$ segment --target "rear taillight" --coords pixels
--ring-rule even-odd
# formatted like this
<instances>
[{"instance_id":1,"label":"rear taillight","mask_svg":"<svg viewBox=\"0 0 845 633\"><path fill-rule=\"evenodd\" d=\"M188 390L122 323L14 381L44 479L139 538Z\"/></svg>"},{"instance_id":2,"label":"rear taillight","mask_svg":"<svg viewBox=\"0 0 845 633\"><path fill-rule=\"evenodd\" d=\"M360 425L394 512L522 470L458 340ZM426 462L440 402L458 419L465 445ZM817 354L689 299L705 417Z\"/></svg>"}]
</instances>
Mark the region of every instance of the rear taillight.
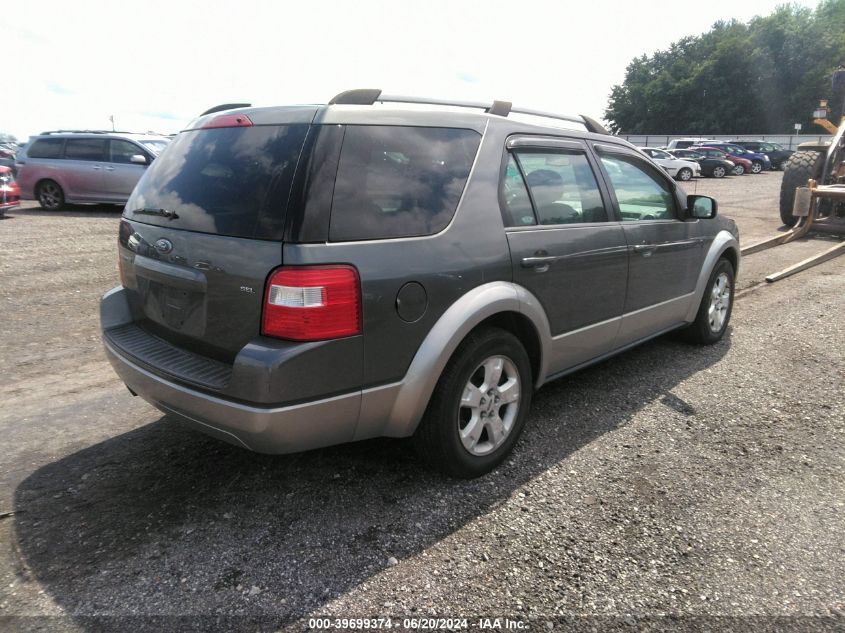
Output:
<instances>
[{"instance_id":1,"label":"rear taillight","mask_svg":"<svg viewBox=\"0 0 845 633\"><path fill-rule=\"evenodd\" d=\"M323 266L281 267L271 274L266 286L261 331L264 336L300 341L313 341L353 336L361 333L361 298L359 278L355 267L342 265Z\"/></svg>"},{"instance_id":2,"label":"rear taillight","mask_svg":"<svg viewBox=\"0 0 845 633\"><path fill-rule=\"evenodd\" d=\"M125 287L126 283L123 256L121 249L121 245L127 243L132 231L130 224L126 220L121 220L119 227L119 233L117 243L118 265L121 285Z\"/></svg>"}]
</instances>

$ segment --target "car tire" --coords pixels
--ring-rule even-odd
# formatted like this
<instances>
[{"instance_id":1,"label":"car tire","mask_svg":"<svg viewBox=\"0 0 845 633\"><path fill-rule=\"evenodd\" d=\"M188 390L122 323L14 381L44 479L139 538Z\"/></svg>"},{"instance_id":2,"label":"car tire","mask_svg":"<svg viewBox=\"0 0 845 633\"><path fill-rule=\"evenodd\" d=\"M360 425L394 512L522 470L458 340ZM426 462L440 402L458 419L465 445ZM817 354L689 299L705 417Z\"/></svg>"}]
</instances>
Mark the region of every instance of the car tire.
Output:
<instances>
[{"instance_id":1,"label":"car tire","mask_svg":"<svg viewBox=\"0 0 845 633\"><path fill-rule=\"evenodd\" d=\"M763 165L761 161L755 160L753 161L752 162L751 173L754 174L758 174L762 172L763 170Z\"/></svg>"},{"instance_id":2,"label":"car tire","mask_svg":"<svg viewBox=\"0 0 845 633\"><path fill-rule=\"evenodd\" d=\"M36 196L40 205L43 209L53 211L61 209L64 205L65 201L63 190L59 184L52 180L44 180L39 183L36 190Z\"/></svg>"},{"instance_id":3,"label":"car tire","mask_svg":"<svg viewBox=\"0 0 845 633\"><path fill-rule=\"evenodd\" d=\"M825 159L825 154L817 151L796 151L785 163L781 185L779 206L780 210L780 217L783 223L788 226L794 226L799 218L792 215L796 188L806 186L808 180L813 179L818 181L822 180Z\"/></svg>"},{"instance_id":4,"label":"car tire","mask_svg":"<svg viewBox=\"0 0 845 633\"><path fill-rule=\"evenodd\" d=\"M729 323L734 302L735 271L730 261L720 257L710 276L703 296L693 323L682 331L683 337L689 342L697 344L708 345L718 342L723 336Z\"/></svg>"},{"instance_id":5,"label":"car tire","mask_svg":"<svg viewBox=\"0 0 845 633\"><path fill-rule=\"evenodd\" d=\"M677 176L676 176L678 180L686 182L692 179L693 173L691 169L687 168L683 168L678 171Z\"/></svg>"},{"instance_id":6,"label":"car tire","mask_svg":"<svg viewBox=\"0 0 845 633\"><path fill-rule=\"evenodd\" d=\"M732 171L733 175L735 175L739 176L744 175L745 171L745 170L744 166L740 164L736 164Z\"/></svg>"},{"instance_id":7,"label":"car tire","mask_svg":"<svg viewBox=\"0 0 845 633\"><path fill-rule=\"evenodd\" d=\"M483 327L470 333L453 354L440 377L412 441L418 455L431 466L447 475L459 478L474 478L488 473L503 461L516 443L525 423L533 394L532 372L529 358L523 345L513 334L499 328Z\"/></svg>"},{"instance_id":8,"label":"car tire","mask_svg":"<svg viewBox=\"0 0 845 633\"><path fill-rule=\"evenodd\" d=\"M717 166L712 169L711 176L715 178L723 178L727 173L725 168L721 166Z\"/></svg>"}]
</instances>

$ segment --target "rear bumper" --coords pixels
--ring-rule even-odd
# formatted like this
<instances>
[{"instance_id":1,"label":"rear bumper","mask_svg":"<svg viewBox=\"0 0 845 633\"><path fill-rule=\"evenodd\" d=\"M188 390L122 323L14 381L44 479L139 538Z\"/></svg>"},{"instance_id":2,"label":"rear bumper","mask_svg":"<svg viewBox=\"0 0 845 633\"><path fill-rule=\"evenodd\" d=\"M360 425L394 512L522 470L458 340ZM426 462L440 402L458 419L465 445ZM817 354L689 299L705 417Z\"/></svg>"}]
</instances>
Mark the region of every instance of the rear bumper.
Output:
<instances>
[{"instance_id":1,"label":"rear bumper","mask_svg":"<svg viewBox=\"0 0 845 633\"><path fill-rule=\"evenodd\" d=\"M123 288L118 287L106 294L101 301L101 325L104 332L103 341L107 357L114 369L130 390L165 413L177 417L204 432L234 444L262 453L290 453L352 441L355 437L361 406L362 393L360 389L334 397L309 399L295 404L276 406L266 404L248 403L227 397L223 394L215 395L156 373L153 367L145 366L117 345L114 338L105 333L131 322L132 318Z\"/></svg>"},{"instance_id":2,"label":"rear bumper","mask_svg":"<svg viewBox=\"0 0 845 633\"><path fill-rule=\"evenodd\" d=\"M132 391L163 412L176 417L206 433L240 446L262 453L291 453L350 441L354 438L361 398L360 392L283 407L269 408L252 406L220 398L176 384L146 370L125 357L104 339L106 354L117 374Z\"/></svg>"}]
</instances>

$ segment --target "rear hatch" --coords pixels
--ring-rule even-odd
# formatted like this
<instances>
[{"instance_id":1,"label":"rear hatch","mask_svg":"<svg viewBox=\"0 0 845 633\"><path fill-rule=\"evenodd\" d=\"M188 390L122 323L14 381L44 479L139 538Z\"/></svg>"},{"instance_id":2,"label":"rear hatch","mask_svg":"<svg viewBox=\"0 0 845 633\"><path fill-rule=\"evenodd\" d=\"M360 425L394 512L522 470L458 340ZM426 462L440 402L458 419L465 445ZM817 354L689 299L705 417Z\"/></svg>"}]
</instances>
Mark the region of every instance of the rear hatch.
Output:
<instances>
[{"instance_id":1,"label":"rear hatch","mask_svg":"<svg viewBox=\"0 0 845 633\"><path fill-rule=\"evenodd\" d=\"M211 115L197 121L196 128L180 133L151 165L127 202L119 238L121 276L139 327L173 344L202 355L230 362L245 344L259 334L265 281L272 270L282 264L282 239L291 185L314 111L294 109L286 123L260 124L262 113Z\"/></svg>"}]
</instances>

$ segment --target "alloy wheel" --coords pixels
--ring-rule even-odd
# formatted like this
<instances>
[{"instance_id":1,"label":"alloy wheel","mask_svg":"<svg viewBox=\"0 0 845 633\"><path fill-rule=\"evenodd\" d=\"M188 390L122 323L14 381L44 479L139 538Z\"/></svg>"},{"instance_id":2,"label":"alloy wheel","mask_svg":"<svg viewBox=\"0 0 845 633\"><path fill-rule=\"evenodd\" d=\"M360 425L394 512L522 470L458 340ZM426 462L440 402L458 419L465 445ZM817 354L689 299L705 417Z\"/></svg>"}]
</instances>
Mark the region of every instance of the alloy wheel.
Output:
<instances>
[{"instance_id":1,"label":"alloy wheel","mask_svg":"<svg viewBox=\"0 0 845 633\"><path fill-rule=\"evenodd\" d=\"M486 455L496 450L506 439L513 428L519 410L521 387L519 373L513 361L505 356L498 355L489 357L480 364L471 375L464 389L458 412L458 426L459 436L464 447L470 454L478 456Z\"/></svg>"}]
</instances>

